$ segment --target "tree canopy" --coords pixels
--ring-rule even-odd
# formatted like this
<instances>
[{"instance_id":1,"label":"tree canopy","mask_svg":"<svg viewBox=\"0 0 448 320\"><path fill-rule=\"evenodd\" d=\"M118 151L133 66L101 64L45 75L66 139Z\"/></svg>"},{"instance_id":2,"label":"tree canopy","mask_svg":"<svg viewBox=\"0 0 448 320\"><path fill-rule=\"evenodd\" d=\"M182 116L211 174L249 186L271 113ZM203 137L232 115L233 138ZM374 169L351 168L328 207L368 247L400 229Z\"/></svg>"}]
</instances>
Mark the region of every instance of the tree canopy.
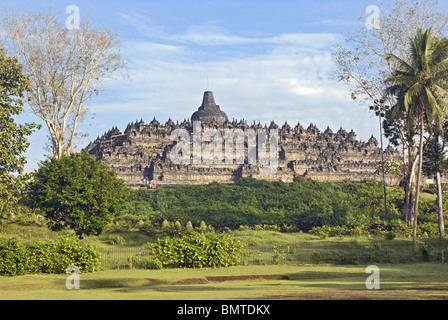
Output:
<instances>
[{"instance_id":1,"label":"tree canopy","mask_svg":"<svg viewBox=\"0 0 448 320\"><path fill-rule=\"evenodd\" d=\"M24 166L26 163L25 153L30 144L27 137L39 126L34 123L20 124L17 123L15 117L20 115L23 111L23 101L24 93L27 89L27 78L23 75L21 65L14 59L5 56L4 51L0 49L0 215L6 211L12 204L16 202L24 180Z\"/></svg>"},{"instance_id":2,"label":"tree canopy","mask_svg":"<svg viewBox=\"0 0 448 320\"><path fill-rule=\"evenodd\" d=\"M49 225L52 230L59 230L65 227L73 229L78 236L91 235L97 235L101 233L114 214L120 211L124 200L128 194L128 190L123 181L117 177L115 171L104 164L97 161L87 154L73 154L69 156L63 156L59 159L53 158L42 163L39 169L34 173L29 192L31 203L49 219Z\"/></svg>"}]
</instances>

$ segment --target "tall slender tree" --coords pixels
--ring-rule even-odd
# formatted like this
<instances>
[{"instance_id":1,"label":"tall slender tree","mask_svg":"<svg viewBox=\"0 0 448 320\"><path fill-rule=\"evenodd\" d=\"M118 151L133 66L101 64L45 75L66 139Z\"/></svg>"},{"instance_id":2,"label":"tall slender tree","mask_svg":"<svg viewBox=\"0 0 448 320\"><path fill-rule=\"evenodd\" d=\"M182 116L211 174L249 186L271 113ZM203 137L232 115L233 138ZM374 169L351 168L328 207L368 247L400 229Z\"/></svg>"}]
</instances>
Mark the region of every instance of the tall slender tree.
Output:
<instances>
[{"instance_id":1,"label":"tall slender tree","mask_svg":"<svg viewBox=\"0 0 448 320\"><path fill-rule=\"evenodd\" d=\"M425 127L425 117L428 123L433 123L440 128L442 127L442 119L448 112L448 106L446 102L448 98L448 39L444 38L438 38L432 35L431 29L424 30L419 29L413 37L409 38L409 46L408 44L409 57L408 62L400 58L393 54L385 54L385 60L392 63L397 66L391 77L386 80L386 94L397 97L397 102L393 108L404 108L409 115L416 115L419 136L418 163L413 225L413 241L415 245L418 210L422 170Z\"/></svg>"},{"instance_id":2,"label":"tall slender tree","mask_svg":"<svg viewBox=\"0 0 448 320\"><path fill-rule=\"evenodd\" d=\"M442 188L441 176L448 168L448 160L446 156L446 149L448 142L448 122L444 122L443 132L436 126L430 127L432 135L425 145L423 152L423 171L426 176L435 178L436 184L437 197L438 219L439 233L441 238L444 239L445 237L443 211Z\"/></svg>"},{"instance_id":3,"label":"tall slender tree","mask_svg":"<svg viewBox=\"0 0 448 320\"><path fill-rule=\"evenodd\" d=\"M415 150L415 138L417 130L415 114L407 112L403 106L398 105L394 108L390 108L386 113L386 116L383 122L384 134L388 138L390 143L396 147L402 147L402 161L401 159L402 179L399 184L404 190L404 202L405 220L407 224L412 224L414 215L415 183L415 168L418 161Z\"/></svg>"},{"instance_id":4,"label":"tall slender tree","mask_svg":"<svg viewBox=\"0 0 448 320\"><path fill-rule=\"evenodd\" d=\"M50 138L53 156L59 158L63 155L68 155L73 152L76 140L81 136L77 130L79 122L84 120L89 112L86 104L90 99L99 93L105 81L119 75L126 75L121 73L126 67L127 63L120 54L120 40L116 34L104 27L97 26L87 19L80 19L79 28L70 29L60 22L60 16L50 9L29 12L19 7L11 8L1 7L0 12L0 38L4 43L9 55L15 58L23 65L23 69L28 78L27 102L32 112L46 124Z\"/></svg>"}]
</instances>

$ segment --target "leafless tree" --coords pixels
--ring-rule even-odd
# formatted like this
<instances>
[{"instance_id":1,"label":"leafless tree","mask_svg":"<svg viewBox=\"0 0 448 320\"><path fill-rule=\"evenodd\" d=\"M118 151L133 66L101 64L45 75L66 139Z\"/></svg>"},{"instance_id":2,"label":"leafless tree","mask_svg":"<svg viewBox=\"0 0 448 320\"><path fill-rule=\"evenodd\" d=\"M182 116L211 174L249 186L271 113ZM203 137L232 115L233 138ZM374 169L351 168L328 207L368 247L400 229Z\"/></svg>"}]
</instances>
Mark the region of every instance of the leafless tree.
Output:
<instances>
[{"instance_id":1,"label":"leafless tree","mask_svg":"<svg viewBox=\"0 0 448 320\"><path fill-rule=\"evenodd\" d=\"M61 16L53 12L50 8L36 12L28 12L21 8L0 8L0 38L4 43L10 55L16 57L23 66L24 72L29 78L28 104L32 112L44 121L49 131L53 156L58 158L73 151L74 142L78 134L76 130L78 123L84 119L89 112L86 102L101 91L104 82L117 76L125 76L127 62L120 54L120 40L116 34L104 27L95 25L89 20L81 20L78 27L70 28L59 22Z\"/></svg>"}]
</instances>

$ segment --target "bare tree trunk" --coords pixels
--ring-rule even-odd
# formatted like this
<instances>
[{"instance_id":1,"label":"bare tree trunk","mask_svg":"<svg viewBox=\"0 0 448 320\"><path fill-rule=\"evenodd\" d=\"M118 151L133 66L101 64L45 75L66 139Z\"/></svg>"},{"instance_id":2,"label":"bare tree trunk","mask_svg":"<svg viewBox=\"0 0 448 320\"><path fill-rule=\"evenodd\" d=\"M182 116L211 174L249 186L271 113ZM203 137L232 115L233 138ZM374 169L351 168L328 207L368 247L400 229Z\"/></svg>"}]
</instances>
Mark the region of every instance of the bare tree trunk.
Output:
<instances>
[{"instance_id":1,"label":"bare tree trunk","mask_svg":"<svg viewBox=\"0 0 448 320\"><path fill-rule=\"evenodd\" d=\"M414 197L413 187L414 187L412 182L411 182L405 186L405 200L404 204L405 216L405 220L408 225L413 225L414 209L415 198Z\"/></svg>"},{"instance_id":2,"label":"bare tree trunk","mask_svg":"<svg viewBox=\"0 0 448 320\"><path fill-rule=\"evenodd\" d=\"M444 227L443 210L442 193L442 189L440 172L438 171L437 170L436 175L437 195L438 215L438 221L440 237L443 239L445 238Z\"/></svg>"},{"instance_id":3,"label":"bare tree trunk","mask_svg":"<svg viewBox=\"0 0 448 320\"><path fill-rule=\"evenodd\" d=\"M410 194L409 185L407 181L405 182L404 191L405 192L404 199L404 204L405 220L408 225L410 220Z\"/></svg>"},{"instance_id":4,"label":"bare tree trunk","mask_svg":"<svg viewBox=\"0 0 448 320\"><path fill-rule=\"evenodd\" d=\"M422 110L422 106L421 105L419 109L420 134L419 157L417 177L415 203L414 211L413 232L413 243L415 247L416 242L417 230L417 223L418 209L419 199L421 184L422 162L423 155L424 123L423 114Z\"/></svg>"},{"instance_id":5,"label":"bare tree trunk","mask_svg":"<svg viewBox=\"0 0 448 320\"><path fill-rule=\"evenodd\" d=\"M415 200L414 196L415 184L415 170L418 158L413 159L412 154L412 148L408 149L409 154L407 178L405 181L405 217L407 225L413 225L414 217L414 208Z\"/></svg>"}]
</instances>

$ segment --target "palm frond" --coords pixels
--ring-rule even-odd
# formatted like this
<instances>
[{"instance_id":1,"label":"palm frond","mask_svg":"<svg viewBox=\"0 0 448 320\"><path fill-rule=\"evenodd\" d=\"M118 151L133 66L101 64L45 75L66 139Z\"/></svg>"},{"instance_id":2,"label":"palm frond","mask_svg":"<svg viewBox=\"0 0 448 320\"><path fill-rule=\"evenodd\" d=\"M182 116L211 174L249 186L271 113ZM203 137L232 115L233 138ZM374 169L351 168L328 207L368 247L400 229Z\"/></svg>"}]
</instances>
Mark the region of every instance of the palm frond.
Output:
<instances>
[{"instance_id":1,"label":"palm frond","mask_svg":"<svg viewBox=\"0 0 448 320\"><path fill-rule=\"evenodd\" d=\"M424 115L429 122L440 124L442 118L445 118L448 114L448 38L439 39L432 35L431 29L423 30L419 29L414 36L409 39L409 43L408 54L409 60L405 61L392 54L384 55L384 59L389 63L395 67L393 75L385 80L385 94L394 96L397 102L391 111L391 116L399 116L404 110L408 116L408 120L415 119L419 109L423 108Z\"/></svg>"},{"instance_id":2,"label":"palm frond","mask_svg":"<svg viewBox=\"0 0 448 320\"><path fill-rule=\"evenodd\" d=\"M404 96L404 105L406 109L407 112L409 112L410 108L414 106L415 108L416 101L421 95L424 88L419 82L416 82L412 87L408 89Z\"/></svg>"},{"instance_id":3,"label":"palm frond","mask_svg":"<svg viewBox=\"0 0 448 320\"><path fill-rule=\"evenodd\" d=\"M407 62L393 54L389 53L383 56L383 59L387 62L395 66L395 69L404 72L412 72L413 68Z\"/></svg>"}]
</instances>

